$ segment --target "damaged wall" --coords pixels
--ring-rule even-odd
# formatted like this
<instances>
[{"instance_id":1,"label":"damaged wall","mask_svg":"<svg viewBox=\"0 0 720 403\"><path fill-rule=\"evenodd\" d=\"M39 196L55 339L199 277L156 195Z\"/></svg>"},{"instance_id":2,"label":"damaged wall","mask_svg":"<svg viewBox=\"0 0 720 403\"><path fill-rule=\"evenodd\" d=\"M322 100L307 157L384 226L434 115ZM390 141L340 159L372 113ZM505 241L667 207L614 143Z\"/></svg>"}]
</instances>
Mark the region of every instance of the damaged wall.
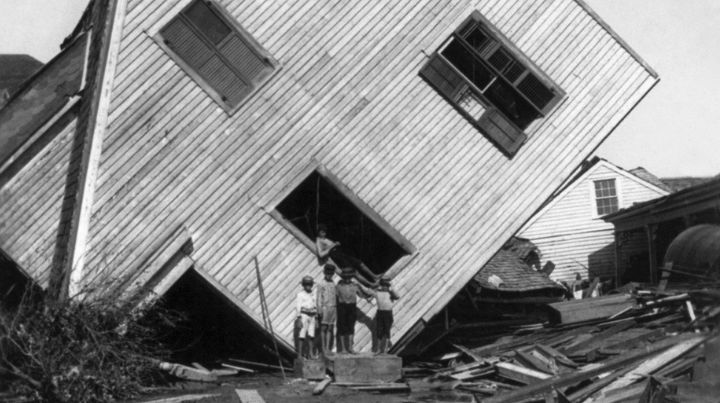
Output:
<instances>
[{"instance_id":1,"label":"damaged wall","mask_svg":"<svg viewBox=\"0 0 720 403\"><path fill-rule=\"evenodd\" d=\"M280 2L225 0L216 2L280 63L280 69L236 111L228 114L156 41L155 34L190 1L186 0L127 0L120 41L114 78L87 245L85 282L98 284L138 268L179 225L187 227L193 241L195 267L213 277L215 286L245 305L255 319L261 315L253 258L257 256L263 276L270 314L277 333L290 343L294 319L293 300L303 274L322 275L311 248L268 213L321 164L390 227L410 242L414 252L398 260L390 270L402 298L396 306L394 337L399 338L421 319L428 320L443 307L657 82L657 76L577 0L464 2L404 1L387 4L310 1ZM567 98L546 117L535 121L525 130L528 139L510 159L418 76L427 59L475 9L479 11L564 90ZM44 276L55 239L51 225L62 191L63 163L49 166L38 160L28 164L17 186L49 181L48 190L23 203L19 187L2 187L3 198L26 209L1 218L0 246L37 277ZM358 324L357 347L367 349L372 341L366 326ZM47 223L18 230L20 218L38 215ZM39 155L64 155L59 139ZM361 301L362 316L373 317L374 307Z\"/></svg>"}]
</instances>

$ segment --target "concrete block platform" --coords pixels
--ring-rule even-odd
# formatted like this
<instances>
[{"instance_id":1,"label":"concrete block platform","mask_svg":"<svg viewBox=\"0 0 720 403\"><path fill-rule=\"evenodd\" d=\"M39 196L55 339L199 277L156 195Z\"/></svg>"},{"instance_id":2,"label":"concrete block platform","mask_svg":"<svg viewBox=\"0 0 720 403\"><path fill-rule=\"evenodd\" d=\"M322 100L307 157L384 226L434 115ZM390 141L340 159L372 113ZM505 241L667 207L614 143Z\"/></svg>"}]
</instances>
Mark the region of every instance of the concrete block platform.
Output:
<instances>
[{"instance_id":1,"label":"concrete block platform","mask_svg":"<svg viewBox=\"0 0 720 403\"><path fill-rule=\"evenodd\" d=\"M378 355L371 353L358 353L356 354L335 354L325 357L325 364L328 370L334 374L335 382L342 383L364 383L387 382L394 382L402 377L402 359L398 356L386 354Z\"/></svg>"},{"instance_id":2,"label":"concrete block platform","mask_svg":"<svg viewBox=\"0 0 720 403\"><path fill-rule=\"evenodd\" d=\"M322 358L314 359L296 358L294 364L294 371L295 377L304 378L310 380L321 380L325 378L326 372L326 362Z\"/></svg>"}]
</instances>

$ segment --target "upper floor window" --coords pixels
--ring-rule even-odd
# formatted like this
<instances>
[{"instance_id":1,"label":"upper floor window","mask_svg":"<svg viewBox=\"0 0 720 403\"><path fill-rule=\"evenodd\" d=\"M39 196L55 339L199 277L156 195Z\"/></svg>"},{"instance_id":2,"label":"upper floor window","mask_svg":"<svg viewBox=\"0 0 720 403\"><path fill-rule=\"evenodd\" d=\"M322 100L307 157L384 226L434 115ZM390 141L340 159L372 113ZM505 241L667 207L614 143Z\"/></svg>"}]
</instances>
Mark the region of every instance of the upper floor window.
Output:
<instances>
[{"instance_id":1,"label":"upper floor window","mask_svg":"<svg viewBox=\"0 0 720 403\"><path fill-rule=\"evenodd\" d=\"M208 0L194 0L164 27L160 30L159 35L164 46L178 63L219 103L228 111L234 111L250 94L267 80L277 67L277 62L241 27L215 2Z\"/></svg>"},{"instance_id":2,"label":"upper floor window","mask_svg":"<svg viewBox=\"0 0 720 403\"><path fill-rule=\"evenodd\" d=\"M512 156L526 139L524 131L533 121L550 113L566 93L538 68L501 33L480 14L476 11L443 43L419 73L457 109L507 154Z\"/></svg>"},{"instance_id":3,"label":"upper floor window","mask_svg":"<svg viewBox=\"0 0 720 403\"><path fill-rule=\"evenodd\" d=\"M619 209L618 204L618 198L616 188L616 183L615 179L609 179L605 180L600 180L594 181L596 206L597 208L597 214L600 216L616 212Z\"/></svg>"}]
</instances>

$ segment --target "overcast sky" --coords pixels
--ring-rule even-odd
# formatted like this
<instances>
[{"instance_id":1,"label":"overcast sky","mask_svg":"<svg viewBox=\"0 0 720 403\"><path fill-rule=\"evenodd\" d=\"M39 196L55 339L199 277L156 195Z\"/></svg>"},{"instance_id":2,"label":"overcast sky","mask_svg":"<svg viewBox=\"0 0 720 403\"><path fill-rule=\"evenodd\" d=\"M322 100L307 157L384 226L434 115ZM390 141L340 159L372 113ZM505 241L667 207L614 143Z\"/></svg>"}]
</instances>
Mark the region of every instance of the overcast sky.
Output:
<instances>
[{"instance_id":1,"label":"overcast sky","mask_svg":"<svg viewBox=\"0 0 720 403\"><path fill-rule=\"evenodd\" d=\"M627 169L642 166L659 176L707 176L720 174L720 135L717 131L720 123L720 47L716 42L720 37L720 0L586 0L588 4L660 74L661 81L599 149L597 154ZM46 63L57 52L62 39L69 34L85 8L88 0L0 0L0 53L27 53Z\"/></svg>"}]
</instances>

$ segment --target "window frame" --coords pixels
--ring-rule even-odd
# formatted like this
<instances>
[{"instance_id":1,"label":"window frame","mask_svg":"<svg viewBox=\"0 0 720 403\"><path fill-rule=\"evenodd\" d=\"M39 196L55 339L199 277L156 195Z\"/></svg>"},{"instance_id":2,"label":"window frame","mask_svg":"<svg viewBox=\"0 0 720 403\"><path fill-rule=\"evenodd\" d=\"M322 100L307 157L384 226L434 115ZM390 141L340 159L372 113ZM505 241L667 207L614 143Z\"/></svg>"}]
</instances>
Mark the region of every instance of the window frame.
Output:
<instances>
[{"instance_id":1,"label":"window frame","mask_svg":"<svg viewBox=\"0 0 720 403\"><path fill-rule=\"evenodd\" d=\"M513 44L508 38L478 11L474 10L440 45L430 56L419 74L429 83L457 110L510 157L514 155L527 138L526 129L521 129L511 118L507 116L484 94L496 80L500 80L511 86L515 93L527 102L537 112L538 117L529 122L528 126L539 120L546 118L568 97L565 91L546 74L528 57ZM448 59L442 53L453 41L457 41L475 58L474 63L479 63L494 75L484 90L480 89ZM423 71L439 60L456 75L464 81L465 88L458 85L450 91L447 90L447 83L452 84L449 79L442 90L439 85L427 76ZM528 75L532 75L544 86L554 94L545 106L539 107L518 87ZM524 70L512 82L488 60L503 49ZM484 46L481 52L473 48L465 37L476 27L494 43ZM463 106L464 100L472 96L483 106L484 110L481 116L475 116ZM490 130L491 124L499 127L504 126L505 131L515 131L509 136L511 140L504 139L495 131ZM507 63L503 71L509 67Z\"/></svg>"},{"instance_id":2,"label":"window frame","mask_svg":"<svg viewBox=\"0 0 720 403\"><path fill-rule=\"evenodd\" d=\"M312 254L316 255L315 241L308 236L283 216L276 208L310 175L315 171L327 181L362 213L376 225L403 250L407 253L398 260L384 273L394 277L411 261L417 256L418 250L410 241L394 228L373 209L362 200L337 177L322 164L317 163L312 165L301 175L276 198L265 211L301 243L309 249Z\"/></svg>"},{"instance_id":3,"label":"window frame","mask_svg":"<svg viewBox=\"0 0 720 403\"><path fill-rule=\"evenodd\" d=\"M600 218L608 214L611 214L621 209L621 197L619 189L618 182L617 178L611 177L606 178L601 178L593 179L591 183L590 189L592 198L593 214L593 218ZM602 182L608 182L608 181L612 182L615 192L615 196L599 197L597 195L597 183ZM614 197L616 201L617 208L615 211L602 214L600 213L598 204L598 200L603 199L611 199L609 198Z\"/></svg>"},{"instance_id":4,"label":"window frame","mask_svg":"<svg viewBox=\"0 0 720 403\"><path fill-rule=\"evenodd\" d=\"M221 4L214 0L189 0L181 9L156 28L152 38L185 73L224 110L230 117L247 102L279 72L282 67L278 60L273 57ZM220 56L224 63L237 75L236 69L218 50L218 46L206 37L185 14L197 2L202 2L208 5L217 17L228 26L246 42L254 53L272 66L272 71L261 81L254 84L254 88L239 102L235 105L228 104L223 97L200 73L169 46L162 34L163 30L178 18L183 19L186 23L200 39L210 45L216 55Z\"/></svg>"}]
</instances>

